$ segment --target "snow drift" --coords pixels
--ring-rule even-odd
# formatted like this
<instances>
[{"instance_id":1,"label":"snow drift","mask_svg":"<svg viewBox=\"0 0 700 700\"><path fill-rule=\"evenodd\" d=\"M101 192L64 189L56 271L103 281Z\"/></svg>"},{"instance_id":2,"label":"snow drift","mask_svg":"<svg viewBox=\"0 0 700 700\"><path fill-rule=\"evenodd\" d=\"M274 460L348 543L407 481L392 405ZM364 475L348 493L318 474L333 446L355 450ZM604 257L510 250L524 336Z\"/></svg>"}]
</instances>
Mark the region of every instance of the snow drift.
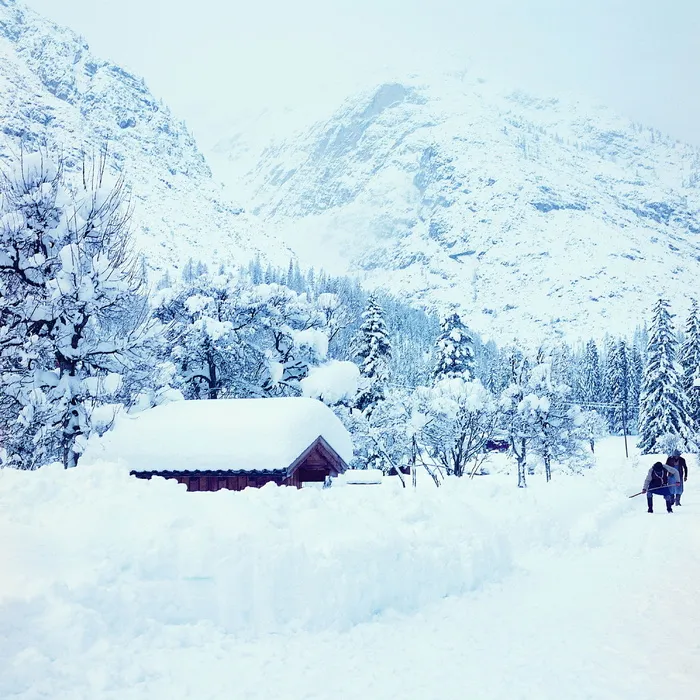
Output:
<instances>
[{"instance_id":1,"label":"snow drift","mask_svg":"<svg viewBox=\"0 0 700 700\"><path fill-rule=\"evenodd\" d=\"M187 493L183 486L157 478L149 482L131 478L121 466L103 463L67 471L54 467L31 473L0 469L0 554L4 567L0 582L0 625L14 633L0 642L0 659L22 646L84 645L104 636L127 639L157 625L210 623L243 637L292 630L345 629L389 612L409 613L441 598L465 593L506 576L514 566L514 554L534 547L597 544L606 523L628 506L619 479L613 472L590 473L585 477L560 477L558 482L517 491L511 475L458 480L438 490L426 483L416 491L402 488L389 478L383 485L300 491L272 486L243 492ZM12 637L14 649L4 648Z\"/></svg>"}]
</instances>

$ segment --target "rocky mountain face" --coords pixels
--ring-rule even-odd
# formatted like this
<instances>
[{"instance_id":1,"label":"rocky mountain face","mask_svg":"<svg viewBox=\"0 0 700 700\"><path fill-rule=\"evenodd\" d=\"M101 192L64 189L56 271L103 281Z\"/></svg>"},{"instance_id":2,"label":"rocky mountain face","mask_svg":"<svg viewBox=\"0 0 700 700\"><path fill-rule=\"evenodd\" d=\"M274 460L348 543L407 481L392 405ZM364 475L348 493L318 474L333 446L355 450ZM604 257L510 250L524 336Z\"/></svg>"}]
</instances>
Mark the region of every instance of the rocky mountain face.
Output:
<instances>
[{"instance_id":1,"label":"rocky mountain face","mask_svg":"<svg viewBox=\"0 0 700 700\"><path fill-rule=\"evenodd\" d=\"M0 0L0 166L13 155L41 148L63 155L68 169L81 167L84 152L88 157L108 148L110 169L123 174L131 196L137 242L154 269L180 265L190 257L213 262L239 263L261 249L279 264L287 264L290 253L262 231L259 220L248 215L226 198L221 186L214 183L208 166L184 124L175 119L166 107L149 92L143 80L94 55L84 41L71 30L54 25L14 0Z\"/></svg>"},{"instance_id":2,"label":"rocky mountain face","mask_svg":"<svg viewBox=\"0 0 700 700\"><path fill-rule=\"evenodd\" d=\"M541 336L543 332L585 337L627 331L643 320L652 301L665 295L682 314L700 271L700 151L607 111L575 100L540 99L520 92L504 92L470 74L419 78L381 85L352 97L329 116L297 125L292 114L267 111L221 142L211 155L218 179L232 183L237 205L215 180L188 130L150 93L141 79L94 55L79 36L40 17L15 0L0 0L0 166L18 152L42 147L63 153L68 168L79 168L83 157L108 146L111 169L123 174L131 192L138 243L154 269L179 265L190 257L215 262L238 263L259 251L273 263L286 265L291 254L277 236L298 253L304 264L361 275L368 284L388 288L417 304L443 310L459 308L474 329L506 341L516 335Z\"/></svg>"},{"instance_id":3,"label":"rocky mountain face","mask_svg":"<svg viewBox=\"0 0 700 700\"><path fill-rule=\"evenodd\" d=\"M669 297L682 314L700 273L700 150L619 117L608 110L574 100L540 99L518 92L502 92L483 81L467 74L383 85L350 99L333 114L291 138L275 141L259 152L249 175L251 207L311 264L357 272L373 285L390 288L425 306L462 309L473 328L507 341L517 335L563 334L571 338L626 332L643 321L651 303L660 296ZM246 134L231 137L216 148L213 161L221 178L242 182L227 151L235 143L237 165Z\"/></svg>"}]
</instances>

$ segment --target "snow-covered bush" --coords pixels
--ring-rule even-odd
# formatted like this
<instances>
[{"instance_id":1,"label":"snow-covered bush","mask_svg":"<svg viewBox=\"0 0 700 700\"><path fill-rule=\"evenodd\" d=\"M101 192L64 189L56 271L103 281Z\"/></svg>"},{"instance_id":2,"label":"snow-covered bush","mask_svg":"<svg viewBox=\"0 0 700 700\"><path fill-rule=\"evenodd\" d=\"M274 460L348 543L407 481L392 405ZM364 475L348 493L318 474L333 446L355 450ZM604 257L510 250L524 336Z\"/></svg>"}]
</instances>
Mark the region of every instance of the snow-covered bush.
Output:
<instances>
[{"instance_id":1,"label":"snow-covered bush","mask_svg":"<svg viewBox=\"0 0 700 700\"><path fill-rule=\"evenodd\" d=\"M332 360L324 364L310 368L307 377L301 380L300 384L303 396L319 399L331 406L340 404L349 406L353 404L358 391L360 380L359 368L353 362Z\"/></svg>"},{"instance_id":2,"label":"snow-covered bush","mask_svg":"<svg viewBox=\"0 0 700 700\"><path fill-rule=\"evenodd\" d=\"M551 481L553 463L588 463L588 457L583 448L583 441L585 437L583 415L579 407L568 401L570 391L568 386L552 380L551 363L542 361L531 370L528 382L528 395L525 399L528 403L529 419L534 430L532 441L532 449L544 462L546 480Z\"/></svg>"},{"instance_id":3,"label":"snow-covered bush","mask_svg":"<svg viewBox=\"0 0 700 700\"><path fill-rule=\"evenodd\" d=\"M682 439L677 435L670 433L665 433L658 438L655 444L654 452L660 454L671 455L675 449L683 453L686 449L686 445Z\"/></svg>"},{"instance_id":4,"label":"snow-covered bush","mask_svg":"<svg viewBox=\"0 0 700 700\"><path fill-rule=\"evenodd\" d=\"M588 442L592 454L595 452L595 445L598 440L608 435L608 424L605 418L596 411L583 411L581 414L581 430L584 437Z\"/></svg>"},{"instance_id":5,"label":"snow-covered bush","mask_svg":"<svg viewBox=\"0 0 700 700\"><path fill-rule=\"evenodd\" d=\"M469 464L478 465L479 458L483 459L485 444L493 435L497 422L495 398L484 388L480 380L468 380L463 375L439 379L432 387L418 388L415 397L415 409L426 418L417 438L432 458L443 467L448 475L462 476L469 471Z\"/></svg>"},{"instance_id":6,"label":"snow-covered bush","mask_svg":"<svg viewBox=\"0 0 700 700\"><path fill-rule=\"evenodd\" d=\"M376 404L371 412L355 409L338 411L339 416L353 436L355 452L354 465L358 468L375 468L387 473L396 473L402 481L401 470L411 466L414 446L413 437L410 429L413 406L412 398L408 392L401 390L392 390L383 401Z\"/></svg>"}]
</instances>

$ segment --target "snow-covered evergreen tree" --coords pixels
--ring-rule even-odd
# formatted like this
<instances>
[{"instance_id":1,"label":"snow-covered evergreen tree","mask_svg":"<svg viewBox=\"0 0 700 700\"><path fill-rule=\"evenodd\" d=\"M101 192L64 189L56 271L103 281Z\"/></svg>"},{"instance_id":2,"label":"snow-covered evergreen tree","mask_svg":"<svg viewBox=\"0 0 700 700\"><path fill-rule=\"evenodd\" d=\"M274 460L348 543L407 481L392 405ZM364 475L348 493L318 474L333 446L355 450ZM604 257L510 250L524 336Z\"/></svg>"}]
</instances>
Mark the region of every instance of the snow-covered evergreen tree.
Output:
<instances>
[{"instance_id":1,"label":"snow-covered evergreen tree","mask_svg":"<svg viewBox=\"0 0 700 700\"><path fill-rule=\"evenodd\" d=\"M499 349L493 340L489 340L483 347L476 368L476 373L486 388L494 395L498 395L504 387L501 382L503 377L500 366L501 361Z\"/></svg>"},{"instance_id":2,"label":"snow-covered evergreen tree","mask_svg":"<svg viewBox=\"0 0 700 700\"><path fill-rule=\"evenodd\" d=\"M643 379L644 365L641 352L637 346L633 345L631 349L629 358L628 403L629 411L628 422L630 433L638 431L640 398L641 388Z\"/></svg>"},{"instance_id":3,"label":"snow-covered evergreen tree","mask_svg":"<svg viewBox=\"0 0 700 700\"><path fill-rule=\"evenodd\" d=\"M565 343L560 343L552 351L548 362L550 366L550 377L552 382L557 385L566 385L571 393L575 384L576 374L576 369L573 355L571 347Z\"/></svg>"},{"instance_id":4,"label":"snow-covered evergreen tree","mask_svg":"<svg viewBox=\"0 0 700 700\"><path fill-rule=\"evenodd\" d=\"M353 356L360 369L363 384L358 394L355 406L362 411L371 412L376 405L385 398L386 385L392 353L391 345L382 309L374 296L370 296L366 309L363 314L363 321L353 342L352 351Z\"/></svg>"},{"instance_id":5,"label":"snow-covered evergreen tree","mask_svg":"<svg viewBox=\"0 0 700 700\"><path fill-rule=\"evenodd\" d=\"M628 429L629 409L629 368L627 344L624 340L611 344L606 367L606 384L608 388L608 402L613 405L608 409L609 427L612 434L622 434L623 430Z\"/></svg>"},{"instance_id":6,"label":"snow-covered evergreen tree","mask_svg":"<svg viewBox=\"0 0 700 700\"><path fill-rule=\"evenodd\" d=\"M193 282L197 276L196 267L194 260L190 257L183 268L181 275L182 280L184 284L189 284Z\"/></svg>"},{"instance_id":7,"label":"snow-covered evergreen tree","mask_svg":"<svg viewBox=\"0 0 700 700\"><path fill-rule=\"evenodd\" d=\"M639 447L645 455L654 452L659 441L667 435L675 436L681 440L687 449L693 445L693 437L691 428L692 420L689 414L687 398L682 384L681 369L676 362L676 353L677 341L674 334L668 302L662 299L655 304L647 349L647 364L645 368L641 392L639 426Z\"/></svg>"},{"instance_id":8,"label":"snow-covered evergreen tree","mask_svg":"<svg viewBox=\"0 0 700 700\"><path fill-rule=\"evenodd\" d=\"M689 400L689 410L695 431L700 427L700 314L697 301L693 299L685 328L685 338L680 350L679 358L683 371L683 385Z\"/></svg>"},{"instance_id":9,"label":"snow-covered evergreen tree","mask_svg":"<svg viewBox=\"0 0 700 700\"><path fill-rule=\"evenodd\" d=\"M598 403L602 401L602 385L599 353L595 341L589 340L586 345L583 360L580 377L580 397L582 402L587 403Z\"/></svg>"},{"instance_id":10,"label":"snow-covered evergreen tree","mask_svg":"<svg viewBox=\"0 0 700 700\"><path fill-rule=\"evenodd\" d=\"M617 349L617 340L607 333L603 345L603 354L601 358L601 402L607 404L613 403L613 388L610 382L612 375L611 366L614 362ZM603 414L608 421L609 426L614 422L613 409L610 405L603 409Z\"/></svg>"},{"instance_id":11,"label":"snow-covered evergreen tree","mask_svg":"<svg viewBox=\"0 0 700 700\"><path fill-rule=\"evenodd\" d=\"M474 378L474 368L475 360L472 336L457 313L452 313L445 318L441 324L441 332L437 340L436 361L434 376L436 381L446 378L460 377L468 380Z\"/></svg>"}]
</instances>

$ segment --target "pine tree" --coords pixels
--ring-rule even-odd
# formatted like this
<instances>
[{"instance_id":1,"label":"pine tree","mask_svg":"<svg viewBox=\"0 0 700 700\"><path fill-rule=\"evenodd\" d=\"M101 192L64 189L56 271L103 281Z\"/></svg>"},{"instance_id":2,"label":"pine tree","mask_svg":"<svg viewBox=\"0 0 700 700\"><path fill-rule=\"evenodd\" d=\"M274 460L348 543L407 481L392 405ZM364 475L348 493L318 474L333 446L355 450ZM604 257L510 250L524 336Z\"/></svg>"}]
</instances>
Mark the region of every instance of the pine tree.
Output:
<instances>
[{"instance_id":1,"label":"pine tree","mask_svg":"<svg viewBox=\"0 0 700 700\"><path fill-rule=\"evenodd\" d=\"M196 274L195 264L192 258L190 257L184 267L181 274L181 278L184 283L188 284L193 282L197 275Z\"/></svg>"},{"instance_id":2,"label":"pine tree","mask_svg":"<svg viewBox=\"0 0 700 700\"><path fill-rule=\"evenodd\" d=\"M629 414L628 418L631 431L638 429L639 417L640 396L644 370L644 365L641 352L638 347L633 346L631 350L629 364L629 379L628 400Z\"/></svg>"},{"instance_id":3,"label":"pine tree","mask_svg":"<svg viewBox=\"0 0 700 700\"><path fill-rule=\"evenodd\" d=\"M473 378L475 361L472 336L457 313L453 313L444 319L441 325L441 333L437 340L437 361L434 373L435 380L458 377L468 380Z\"/></svg>"},{"instance_id":4,"label":"pine tree","mask_svg":"<svg viewBox=\"0 0 700 700\"><path fill-rule=\"evenodd\" d=\"M158 281L155 287L156 291L158 291L172 287L172 282L170 274L169 269L166 268L166 270L162 277Z\"/></svg>"},{"instance_id":5,"label":"pine tree","mask_svg":"<svg viewBox=\"0 0 700 700\"><path fill-rule=\"evenodd\" d=\"M373 294L368 300L366 310L362 313L363 321L353 342L352 353L359 367L364 382L356 400L356 407L369 414L377 404L385 398L386 385L392 353L390 342L382 308L378 303L376 298Z\"/></svg>"},{"instance_id":6,"label":"pine tree","mask_svg":"<svg viewBox=\"0 0 700 700\"><path fill-rule=\"evenodd\" d=\"M611 335L606 335L604 343L604 356L601 362L601 402L607 404L612 404L614 400L613 395L613 389L611 384L612 372L611 366L615 361L615 357L617 349L615 340ZM602 411L608 422L610 427L614 421L614 410L609 406Z\"/></svg>"},{"instance_id":7,"label":"pine tree","mask_svg":"<svg viewBox=\"0 0 700 700\"><path fill-rule=\"evenodd\" d=\"M315 271L312 266L308 271L306 276L307 284L312 294L316 292L316 280Z\"/></svg>"},{"instance_id":8,"label":"pine tree","mask_svg":"<svg viewBox=\"0 0 700 700\"><path fill-rule=\"evenodd\" d=\"M566 385L570 390L574 384L573 378L574 374L573 360L571 348L567 343L563 343L554 349L551 355L551 378L554 383Z\"/></svg>"},{"instance_id":9,"label":"pine tree","mask_svg":"<svg viewBox=\"0 0 700 700\"><path fill-rule=\"evenodd\" d=\"M613 404L609 411L609 428L612 434L621 434L626 427L629 410L628 406L629 396L629 369L627 344L622 340L612 346L606 369L606 383L609 389L608 401Z\"/></svg>"},{"instance_id":10,"label":"pine tree","mask_svg":"<svg viewBox=\"0 0 700 700\"><path fill-rule=\"evenodd\" d=\"M660 299L654 309L647 350L647 360L641 392L639 430L640 437L639 446L644 454L652 453L663 436L672 435L681 440L687 448L692 446L691 418L688 411L688 401L682 384L682 380L675 361L677 344L672 325L672 318L667 301Z\"/></svg>"},{"instance_id":11,"label":"pine tree","mask_svg":"<svg viewBox=\"0 0 700 700\"><path fill-rule=\"evenodd\" d=\"M481 378L484 385L491 393L495 395L500 393L505 387L503 381L503 374L501 370L501 360L499 350L495 343L491 340L483 346L481 356Z\"/></svg>"},{"instance_id":12,"label":"pine tree","mask_svg":"<svg viewBox=\"0 0 700 700\"><path fill-rule=\"evenodd\" d=\"M683 386L689 399L689 409L695 430L700 424L700 386L696 386L696 381L700 379L700 317L697 300L693 300L686 324L686 337L679 354L679 360L683 369Z\"/></svg>"},{"instance_id":13,"label":"pine tree","mask_svg":"<svg viewBox=\"0 0 700 700\"><path fill-rule=\"evenodd\" d=\"M600 360L598 350L595 341L589 340L586 346L584 355L581 379L581 400L585 403L598 403L602 401L602 386Z\"/></svg>"}]
</instances>

